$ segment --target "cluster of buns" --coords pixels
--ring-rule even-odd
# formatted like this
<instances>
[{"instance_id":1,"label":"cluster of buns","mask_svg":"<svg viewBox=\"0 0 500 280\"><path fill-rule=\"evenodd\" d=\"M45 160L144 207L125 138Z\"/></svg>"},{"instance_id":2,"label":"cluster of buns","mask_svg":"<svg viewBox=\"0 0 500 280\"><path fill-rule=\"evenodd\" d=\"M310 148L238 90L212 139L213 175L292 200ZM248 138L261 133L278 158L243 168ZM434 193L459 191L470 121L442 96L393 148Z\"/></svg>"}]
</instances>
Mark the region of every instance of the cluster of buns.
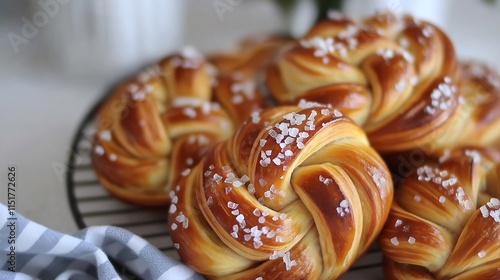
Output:
<instances>
[{"instance_id":1,"label":"cluster of buns","mask_svg":"<svg viewBox=\"0 0 500 280\"><path fill-rule=\"evenodd\" d=\"M491 279L500 275L500 204L499 199L500 151L493 148L500 140L500 74L479 63L458 63L452 42L438 27L411 17L382 13L356 21L333 12L329 18L316 24L304 37L297 40L280 37L246 39L235 51L202 56L190 48L168 57L117 87L100 109L92 156L93 166L103 186L120 199L143 206L169 205L168 226L175 246L183 261L198 272L212 279L333 279L345 273L379 236L385 258L384 269L387 277L393 279ZM398 160L411 155L410 171L394 191L393 178L386 162L397 172ZM416 150L424 157L411 158Z\"/></svg>"}]
</instances>

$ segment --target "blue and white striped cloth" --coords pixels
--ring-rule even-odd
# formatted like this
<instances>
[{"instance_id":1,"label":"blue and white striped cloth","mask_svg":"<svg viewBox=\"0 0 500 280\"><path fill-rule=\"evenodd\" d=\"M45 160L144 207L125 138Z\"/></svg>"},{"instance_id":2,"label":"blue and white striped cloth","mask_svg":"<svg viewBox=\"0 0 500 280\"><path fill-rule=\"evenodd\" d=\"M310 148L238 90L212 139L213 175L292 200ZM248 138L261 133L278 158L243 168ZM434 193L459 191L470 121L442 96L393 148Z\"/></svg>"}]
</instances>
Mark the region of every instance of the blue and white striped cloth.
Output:
<instances>
[{"instance_id":1,"label":"blue and white striped cloth","mask_svg":"<svg viewBox=\"0 0 500 280\"><path fill-rule=\"evenodd\" d=\"M100 279L167 279L171 280L184 279L204 279L191 269L177 261L167 257L156 248L140 237L120 228L109 226L102 226L90 227L71 235L57 232L31 221L17 213L12 217L8 216L8 210L5 205L0 204L0 222L2 226L0 230L0 279L4 280L13 279L17 280L32 279L55 279L59 280ZM15 273L8 269L13 264L9 262L10 246L15 246ZM9 223L15 221L16 233L15 243L9 244L10 229ZM111 263L110 257L129 271L117 271ZM16 221L9 219L15 217Z\"/></svg>"}]
</instances>

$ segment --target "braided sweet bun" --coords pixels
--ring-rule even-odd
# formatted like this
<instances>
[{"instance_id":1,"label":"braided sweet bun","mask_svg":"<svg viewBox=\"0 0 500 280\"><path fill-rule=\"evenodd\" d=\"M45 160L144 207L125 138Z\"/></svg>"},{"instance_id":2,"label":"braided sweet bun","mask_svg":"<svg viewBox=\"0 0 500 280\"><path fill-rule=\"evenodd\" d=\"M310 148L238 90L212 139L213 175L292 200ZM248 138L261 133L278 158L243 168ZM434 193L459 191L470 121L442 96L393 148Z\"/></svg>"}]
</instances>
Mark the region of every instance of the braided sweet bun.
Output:
<instances>
[{"instance_id":1,"label":"braided sweet bun","mask_svg":"<svg viewBox=\"0 0 500 280\"><path fill-rule=\"evenodd\" d=\"M317 23L294 47L283 53L269 69L267 73L267 85L272 96L281 104L296 104L300 99L330 104L351 118L364 128L373 147L381 153L398 152L405 151L432 144L436 153L449 146L456 139L459 129L454 128L463 126L459 118L462 109L460 98L457 88L459 80L458 64L453 46L447 36L438 27L423 21L418 21L408 16L401 17L390 14L379 14L356 22L339 14L333 14L329 19Z\"/></svg>"},{"instance_id":2,"label":"braided sweet bun","mask_svg":"<svg viewBox=\"0 0 500 280\"><path fill-rule=\"evenodd\" d=\"M333 279L344 273L357 258L366 251L381 229L388 213L393 195L392 181L385 163L370 145L362 129L338 111L325 107L278 106L253 115L237 132L232 138L213 147L204 158L171 192L172 202L169 212L169 227L173 242L184 262L210 279Z\"/></svg>"},{"instance_id":3,"label":"braided sweet bun","mask_svg":"<svg viewBox=\"0 0 500 280\"><path fill-rule=\"evenodd\" d=\"M453 137L455 141L450 144L449 137L437 138L425 146L421 146L416 149L403 152L396 152L389 154L384 154L384 159L393 172L393 177L394 181L398 181L397 177L404 178L415 171L415 166L419 166L427 160L440 156L440 154L447 154L451 151L464 147L470 146L481 147L500 147L500 105L500 73L484 64L475 61L460 63L461 80L458 90L463 98L464 102L456 123L455 130L448 132L455 135L455 131L460 133ZM435 147L444 144L446 140L449 145L442 151L436 152Z\"/></svg>"},{"instance_id":4,"label":"braided sweet bun","mask_svg":"<svg viewBox=\"0 0 500 280\"><path fill-rule=\"evenodd\" d=\"M264 105L263 99L252 81L241 77L220 77L216 75L216 70L192 49L186 49L180 54L169 56L132 79L125 82L118 86L102 106L98 114L96 136L93 144L92 163L101 184L113 195L128 202L145 206L166 205L169 200L168 194L174 182L198 162L208 147L231 136L235 128L253 112Z\"/></svg>"},{"instance_id":5,"label":"braided sweet bun","mask_svg":"<svg viewBox=\"0 0 500 280\"><path fill-rule=\"evenodd\" d=\"M454 151L448 158L441 158L440 162L431 162L418 168L417 173L405 179L398 187L389 217L380 237L380 242L385 258L384 268L387 279L498 279L500 272L500 200L500 151L491 149L463 149Z\"/></svg>"}]
</instances>

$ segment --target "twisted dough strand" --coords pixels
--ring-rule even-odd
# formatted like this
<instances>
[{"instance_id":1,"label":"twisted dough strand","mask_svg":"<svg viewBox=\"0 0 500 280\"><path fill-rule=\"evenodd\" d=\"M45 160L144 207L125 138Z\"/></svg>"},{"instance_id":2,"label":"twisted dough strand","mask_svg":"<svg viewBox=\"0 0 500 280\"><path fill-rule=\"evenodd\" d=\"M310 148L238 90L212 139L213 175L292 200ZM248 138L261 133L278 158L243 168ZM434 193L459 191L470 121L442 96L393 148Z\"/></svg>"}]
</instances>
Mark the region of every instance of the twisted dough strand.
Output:
<instances>
[{"instance_id":1,"label":"twisted dough strand","mask_svg":"<svg viewBox=\"0 0 500 280\"><path fill-rule=\"evenodd\" d=\"M190 49L186 49L182 54L169 56L132 79L118 86L99 111L97 133L93 144L92 163L100 181L111 193L126 201L145 206L165 205L169 200L168 194L173 183L177 181L182 174L188 171L197 163L208 148L217 142L229 137L237 126L255 110L264 107L264 100L252 80L246 77L217 75L217 71L198 54Z\"/></svg>"},{"instance_id":2,"label":"twisted dough strand","mask_svg":"<svg viewBox=\"0 0 500 280\"><path fill-rule=\"evenodd\" d=\"M323 107L302 107L290 106L272 108L252 116L230 140L217 144L191 173L182 179L172 195L175 199L169 211L169 223L172 238L182 259L197 271L212 278L223 279L254 279L260 276L266 279L282 279L287 276L297 279L328 279L338 277L366 250L382 227L392 200L392 183L387 167L375 151L369 146L367 138L361 129L338 111Z\"/></svg>"},{"instance_id":3,"label":"twisted dough strand","mask_svg":"<svg viewBox=\"0 0 500 280\"><path fill-rule=\"evenodd\" d=\"M399 186L389 217L380 237L381 246L386 258L384 268L388 279L494 279L499 276L498 265L500 258L500 202L497 198L500 190L498 181L500 154L497 150L487 149L463 149L455 151L449 158L439 163L430 163L419 168L417 173L405 179Z\"/></svg>"},{"instance_id":4,"label":"twisted dough strand","mask_svg":"<svg viewBox=\"0 0 500 280\"><path fill-rule=\"evenodd\" d=\"M389 14L379 14L358 23L344 17L336 17L317 23L299 43L283 53L269 69L267 75L267 85L273 97L280 103L296 103L302 99L329 104L343 112L364 127L373 146L382 153L406 151L432 144L434 152L439 152L457 142L459 131L465 121L459 117L463 112L460 94L456 91L460 79L458 67L453 46L445 34L430 23L417 21L410 17L399 17Z\"/></svg>"},{"instance_id":5,"label":"twisted dough strand","mask_svg":"<svg viewBox=\"0 0 500 280\"><path fill-rule=\"evenodd\" d=\"M289 39L285 37L274 35L276 36L250 37L246 38L240 42L238 47L233 50L224 52L214 53L207 57L208 61L216 67L222 75L232 75L237 74L249 77L260 75L263 69L267 67L281 49L291 42Z\"/></svg>"},{"instance_id":6,"label":"twisted dough strand","mask_svg":"<svg viewBox=\"0 0 500 280\"><path fill-rule=\"evenodd\" d=\"M462 138L462 145L467 146L473 145L478 146L498 146L500 143L500 109L500 78L500 73L485 65L477 62L469 62L461 64L461 68L463 75L462 84L460 90L463 94L465 101L465 105L463 119L467 120L465 126L461 132ZM474 135L474 137L469 136Z\"/></svg>"}]
</instances>

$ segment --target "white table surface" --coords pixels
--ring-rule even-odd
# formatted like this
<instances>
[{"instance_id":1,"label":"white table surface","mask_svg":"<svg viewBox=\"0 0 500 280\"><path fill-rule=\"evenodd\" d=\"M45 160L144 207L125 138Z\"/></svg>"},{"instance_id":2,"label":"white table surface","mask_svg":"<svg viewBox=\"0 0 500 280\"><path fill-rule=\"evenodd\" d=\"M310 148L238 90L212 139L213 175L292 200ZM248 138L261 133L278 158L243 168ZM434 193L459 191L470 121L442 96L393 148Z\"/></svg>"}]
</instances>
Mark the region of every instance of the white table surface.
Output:
<instances>
[{"instance_id":1,"label":"white table surface","mask_svg":"<svg viewBox=\"0 0 500 280\"><path fill-rule=\"evenodd\" d=\"M77 228L69 209L65 181L60 179L53 167L54 163L65 164L68 156L70 144L78 126L85 114L113 81L107 80L89 80L82 77L67 78L61 71L51 66L46 57L38 55L37 51L31 52L26 51L15 55L6 43L5 37L1 37L0 50L0 181L2 186L0 190L0 203L6 203L6 181L7 165L14 164L18 168L17 203L17 210L29 218L54 229L64 232L74 232ZM204 50L214 50L218 45L227 46L246 33L256 33L260 30L271 31L279 29L283 26L275 10L268 10L266 3L248 4L237 8L221 21L215 13L211 3L195 5L189 0L187 29L185 42L199 46ZM469 4L464 0L460 0L452 9L450 22L446 28L456 45L459 55L466 58L479 58L495 66L500 66L500 52L496 51L500 43L500 10L498 6L493 8L483 5Z\"/></svg>"}]
</instances>

